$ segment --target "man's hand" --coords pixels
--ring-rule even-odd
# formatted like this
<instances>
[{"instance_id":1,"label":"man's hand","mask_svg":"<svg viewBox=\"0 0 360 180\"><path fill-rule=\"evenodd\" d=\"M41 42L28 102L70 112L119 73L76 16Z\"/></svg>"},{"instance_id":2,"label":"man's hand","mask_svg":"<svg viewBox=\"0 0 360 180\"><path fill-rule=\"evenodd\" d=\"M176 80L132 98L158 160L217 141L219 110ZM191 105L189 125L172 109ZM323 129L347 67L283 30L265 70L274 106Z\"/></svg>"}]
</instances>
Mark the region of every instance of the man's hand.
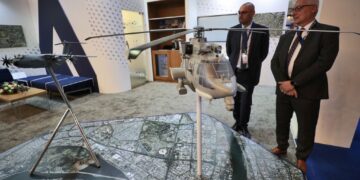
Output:
<instances>
[{"instance_id":1,"label":"man's hand","mask_svg":"<svg viewBox=\"0 0 360 180\"><path fill-rule=\"evenodd\" d=\"M297 92L295 88L291 83L291 81L281 81L283 82L278 82L279 86L281 92L287 95L292 96L296 98L297 98Z\"/></svg>"},{"instance_id":2,"label":"man's hand","mask_svg":"<svg viewBox=\"0 0 360 180\"><path fill-rule=\"evenodd\" d=\"M294 88L293 90L286 92L285 93L286 95L291 96L297 98L298 96L297 92Z\"/></svg>"},{"instance_id":3,"label":"man's hand","mask_svg":"<svg viewBox=\"0 0 360 180\"><path fill-rule=\"evenodd\" d=\"M291 81L281 81L283 82L278 82L280 90L283 91L287 92L292 90L296 88L291 84Z\"/></svg>"}]
</instances>

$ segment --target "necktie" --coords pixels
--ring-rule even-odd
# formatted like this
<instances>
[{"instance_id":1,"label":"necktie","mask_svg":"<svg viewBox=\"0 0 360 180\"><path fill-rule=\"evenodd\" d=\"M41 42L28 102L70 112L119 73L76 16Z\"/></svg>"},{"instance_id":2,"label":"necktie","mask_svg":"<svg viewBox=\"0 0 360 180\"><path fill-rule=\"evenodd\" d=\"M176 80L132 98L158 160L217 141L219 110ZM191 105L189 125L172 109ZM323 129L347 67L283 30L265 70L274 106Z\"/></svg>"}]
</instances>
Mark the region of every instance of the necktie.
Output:
<instances>
[{"instance_id":1,"label":"necktie","mask_svg":"<svg viewBox=\"0 0 360 180\"><path fill-rule=\"evenodd\" d=\"M289 65L293 55L300 41L302 44L303 38L302 40L302 36L301 36L303 31L297 31L296 34L297 37L295 39L288 53L287 59L286 63L287 61L286 71L287 73L288 67ZM301 30L306 30L303 28L301 28Z\"/></svg>"},{"instance_id":2,"label":"necktie","mask_svg":"<svg viewBox=\"0 0 360 180\"><path fill-rule=\"evenodd\" d=\"M248 38L248 36L247 31L242 31L242 50L247 50Z\"/></svg>"}]
</instances>

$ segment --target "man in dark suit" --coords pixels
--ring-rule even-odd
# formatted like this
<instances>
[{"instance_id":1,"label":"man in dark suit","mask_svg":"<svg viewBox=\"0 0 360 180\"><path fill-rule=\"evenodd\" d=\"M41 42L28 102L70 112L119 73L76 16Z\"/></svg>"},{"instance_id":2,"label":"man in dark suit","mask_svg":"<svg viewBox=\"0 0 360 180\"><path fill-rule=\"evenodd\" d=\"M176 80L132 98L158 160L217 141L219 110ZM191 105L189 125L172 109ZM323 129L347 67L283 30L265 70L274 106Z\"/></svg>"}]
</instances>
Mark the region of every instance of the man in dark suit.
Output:
<instances>
[{"instance_id":1,"label":"man in dark suit","mask_svg":"<svg viewBox=\"0 0 360 180\"><path fill-rule=\"evenodd\" d=\"M276 102L276 138L278 146L272 149L272 152L277 155L283 155L287 153L288 144L290 120L294 111L296 113L298 125L298 132L296 152L297 162L297 167L306 173L306 161L313 147L316 127L320 106L320 99L328 99L328 85L326 73L332 66L338 53L339 47L339 33L313 32L305 31L308 30L332 30L339 31L338 27L322 24L316 21L315 17L318 11L319 4L319 0L297 0L293 11L294 23L302 31L294 32L289 32L281 37L274 55L271 62L271 68L277 84L276 93L277 97Z\"/></svg>"},{"instance_id":2,"label":"man in dark suit","mask_svg":"<svg viewBox=\"0 0 360 180\"><path fill-rule=\"evenodd\" d=\"M238 92L234 98L234 104L233 115L236 122L232 128L247 137L252 138L247 128L250 116L252 101L252 96L254 88L259 82L261 67L263 61L266 57L268 53L269 41L269 30L253 30L257 28L267 28L252 21L255 14L255 8L253 4L248 2L242 5L238 11L240 24L239 24L231 28L245 28L250 30L244 31L229 31L226 43L226 51L235 74L237 82L245 87L247 91L245 92Z\"/></svg>"}]
</instances>

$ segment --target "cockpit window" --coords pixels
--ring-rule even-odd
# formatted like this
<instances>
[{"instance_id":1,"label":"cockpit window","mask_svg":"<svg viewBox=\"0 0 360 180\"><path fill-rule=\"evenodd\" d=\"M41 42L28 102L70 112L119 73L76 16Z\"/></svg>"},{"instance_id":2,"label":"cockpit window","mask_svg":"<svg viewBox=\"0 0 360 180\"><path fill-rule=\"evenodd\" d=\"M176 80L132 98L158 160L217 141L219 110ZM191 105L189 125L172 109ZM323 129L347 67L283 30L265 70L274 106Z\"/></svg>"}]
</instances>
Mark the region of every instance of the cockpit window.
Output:
<instances>
[{"instance_id":1,"label":"cockpit window","mask_svg":"<svg viewBox=\"0 0 360 180\"><path fill-rule=\"evenodd\" d=\"M213 84L216 83L223 83L223 84L231 82L231 78L234 74L230 64L228 61L212 62L202 61L199 65L197 71L197 72L199 79L199 84L205 87L209 88L213 88Z\"/></svg>"}]
</instances>

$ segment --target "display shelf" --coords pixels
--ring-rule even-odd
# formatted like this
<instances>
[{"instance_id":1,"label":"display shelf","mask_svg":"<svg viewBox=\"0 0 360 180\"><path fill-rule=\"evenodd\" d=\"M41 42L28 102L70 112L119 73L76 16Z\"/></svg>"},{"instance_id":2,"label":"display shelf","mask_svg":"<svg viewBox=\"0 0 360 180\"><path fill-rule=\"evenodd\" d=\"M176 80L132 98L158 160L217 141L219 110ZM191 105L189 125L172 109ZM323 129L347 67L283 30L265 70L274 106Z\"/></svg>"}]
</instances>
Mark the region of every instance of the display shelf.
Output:
<instances>
[{"instance_id":1,"label":"display shelf","mask_svg":"<svg viewBox=\"0 0 360 180\"><path fill-rule=\"evenodd\" d=\"M167 81L173 81L171 77L169 68L175 67L179 67L181 64L180 54L178 50L155 50L151 52L153 53L152 54L153 72L154 80Z\"/></svg>"},{"instance_id":2,"label":"display shelf","mask_svg":"<svg viewBox=\"0 0 360 180\"><path fill-rule=\"evenodd\" d=\"M181 15L179 16L171 16L165 17L151 18L148 20L151 21L164 20L169 19L184 18L185 18L185 15Z\"/></svg>"},{"instance_id":3,"label":"display shelf","mask_svg":"<svg viewBox=\"0 0 360 180\"><path fill-rule=\"evenodd\" d=\"M163 0L161 1L148 1L147 5L148 9L149 30L160 30L157 32L150 32L150 40L152 41L174 34L182 31L187 30L185 25L186 21L185 14L185 0ZM173 81L171 77L169 72L169 68L175 67L179 67L181 63L181 59L180 54L178 50L174 50L174 46L172 40L168 41L152 47L152 64L153 68L154 80L161 81ZM185 40L185 36L183 36L178 38ZM163 31L168 30L170 31Z\"/></svg>"},{"instance_id":4,"label":"display shelf","mask_svg":"<svg viewBox=\"0 0 360 180\"><path fill-rule=\"evenodd\" d=\"M157 32L150 32L153 33L164 33L165 31L159 31L161 30L169 30L169 32L175 31L188 30L185 28L166 28L162 29L150 29L156 31L156 30L160 30Z\"/></svg>"}]
</instances>

